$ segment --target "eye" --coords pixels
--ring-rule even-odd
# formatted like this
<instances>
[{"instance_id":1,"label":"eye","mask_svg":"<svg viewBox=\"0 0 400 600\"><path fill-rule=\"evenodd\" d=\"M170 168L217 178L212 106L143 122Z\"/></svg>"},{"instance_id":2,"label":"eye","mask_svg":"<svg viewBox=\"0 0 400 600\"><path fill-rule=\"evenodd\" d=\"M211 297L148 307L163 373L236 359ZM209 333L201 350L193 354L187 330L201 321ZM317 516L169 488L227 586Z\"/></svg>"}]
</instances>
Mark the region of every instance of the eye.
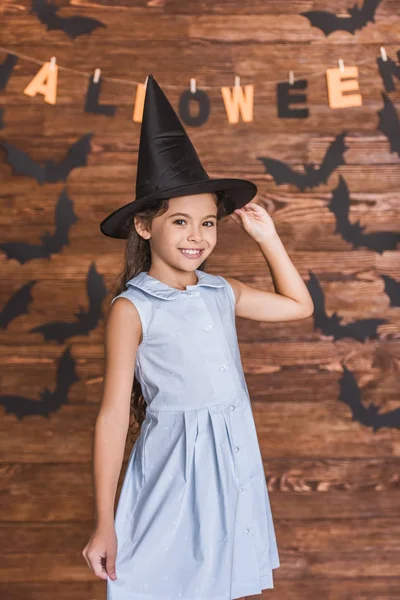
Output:
<instances>
[{"instance_id":1,"label":"eye","mask_svg":"<svg viewBox=\"0 0 400 600\"><path fill-rule=\"evenodd\" d=\"M173 222L175 225L175 223L186 222L184 219L178 219ZM212 226L214 226L214 222L212 221L206 221L203 223L208 223Z\"/></svg>"}]
</instances>

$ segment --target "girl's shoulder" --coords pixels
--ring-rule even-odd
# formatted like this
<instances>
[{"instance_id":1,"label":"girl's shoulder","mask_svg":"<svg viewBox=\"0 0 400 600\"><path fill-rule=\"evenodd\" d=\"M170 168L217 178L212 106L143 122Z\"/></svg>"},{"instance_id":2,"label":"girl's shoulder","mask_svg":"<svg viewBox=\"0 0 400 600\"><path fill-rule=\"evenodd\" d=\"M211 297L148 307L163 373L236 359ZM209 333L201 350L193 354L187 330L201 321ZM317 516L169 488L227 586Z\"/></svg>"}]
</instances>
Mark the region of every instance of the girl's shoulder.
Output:
<instances>
[{"instance_id":1,"label":"girl's shoulder","mask_svg":"<svg viewBox=\"0 0 400 600\"><path fill-rule=\"evenodd\" d=\"M134 277L126 283L126 289L115 296L111 301L110 306L119 298L125 298L133 304L139 316L142 328L142 338L143 342L147 338L147 334L152 314L153 307L149 298L142 292L140 288L128 284L136 278Z\"/></svg>"},{"instance_id":2,"label":"girl's shoulder","mask_svg":"<svg viewBox=\"0 0 400 600\"><path fill-rule=\"evenodd\" d=\"M230 297L233 302L234 306L235 306L240 296L240 288L241 282L238 280L234 278L230 277L222 277L226 284L228 291Z\"/></svg>"},{"instance_id":3,"label":"girl's shoulder","mask_svg":"<svg viewBox=\"0 0 400 600\"><path fill-rule=\"evenodd\" d=\"M118 294L111 300L111 305L118 298L127 298L133 302L137 301L139 302L146 301L146 297L141 291L139 286L135 286L134 283L138 276L137 276L126 282L126 289Z\"/></svg>"}]
</instances>

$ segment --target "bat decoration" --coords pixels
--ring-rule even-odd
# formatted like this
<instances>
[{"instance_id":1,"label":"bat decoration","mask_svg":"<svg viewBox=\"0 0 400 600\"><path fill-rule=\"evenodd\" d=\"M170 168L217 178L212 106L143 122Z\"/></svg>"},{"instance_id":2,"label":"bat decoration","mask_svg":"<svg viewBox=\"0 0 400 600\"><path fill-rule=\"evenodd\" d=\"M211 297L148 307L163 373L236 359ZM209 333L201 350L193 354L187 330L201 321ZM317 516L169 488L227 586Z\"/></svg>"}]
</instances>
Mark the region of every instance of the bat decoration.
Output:
<instances>
[{"instance_id":1,"label":"bat decoration","mask_svg":"<svg viewBox=\"0 0 400 600\"><path fill-rule=\"evenodd\" d=\"M335 170L339 166L345 163L343 155L348 148L345 144L346 131L337 136L328 148L326 152L320 167L316 167L314 163L308 163L304 164L304 173L300 173L294 170L287 164L278 160L267 157L256 157L262 161L267 172L271 174L276 184L292 183L302 191L308 188L313 188L318 186L323 183L326 183L329 177Z\"/></svg>"},{"instance_id":2,"label":"bat decoration","mask_svg":"<svg viewBox=\"0 0 400 600\"><path fill-rule=\"evenodd\" d=\"M61 406L68 403L68 393L73 384L79 380L75 368L75 362L72 358L68 347L61 357L58 365L56 387L52 393L47 387L41 392L39 400L17 395L6 395L0 396L0 403L5 409L5 413L14 414L20 420L31 415L40 415L48 418L50 414L58 411Z\"/></svg>"},{"instance_id":3,"label":"bat decoration","mask_svg":"<svg viewBox=\"0 0 400 600\"><path fill-rule=\"evenodd\" d=\"M100 27L105 28L105 24L98 20L93 18L80 15L75 15L71 17L64 17L57 14L60 9L57 5L52 2L47 2L47 0L32 0L31 5L31 12L37 16L40 22L46 26L48 30L58 30L63 31L73 40L79 36L91 33Z\"/></svg>"},{"instance_id":4,"label":"bat decoration","mask_svg":"<svg viewBox=\"0 0 400 600\"><path fill-rule=\"evenodd\" d=\"M395 86L393 82L393 76L400 80L400 65L395 63L390 57L387 57L387 60L383 60L381 56L377 58L377 63L380 75L384 84L385 89L387 92L391 92L395 90ZM399 63L400 63L400 49L397 53L397 59Z\"/></svg>"},{"instance_id":5,"label":"bat decoration","mask_svg":"<svg viewBox=\"0 0 400 600\"><path fill-rule=\"evenodd\" d=\"M378 129L383 132L388 139L390 144L390 151L395 152L400 156L400 121L395 107L390 98L382 91L382 95L384 102L384 106L379 112L378 110L379 122Z\"/></svg>"},{"instance_id":6,"label":"bat decoration","mask_svg":"<svg viewBox=\"0 0 400 600\"><path fill-rule=\"evenodd\" d=\"M49 258L53 254L59 253L64 246L68 245L70 227L78 220L73 211L73 204L65 189L60 193L55 210L55 233L51 234L47 232L41 237L42 243L37 245L21 241L9 242L0 243L0 248L5 251L7 258L14 258L23 264L36 258Z\"/></svg>"},{"instance_id":7,"label":"bat decoration","mask_svg":"<svg viewBox=\"0 0 400 600\"><path fill-rule=\"evenodd\" d=\"M33 300L31 293L31 289L36 284L36 279L22 286L11 296L2 309L0 313L0 326L2 329L6 329L10 322L21 315L29 313L29 306Z\"/></svg>"},{"instance_id":8,"label":"bat decoration","mask_svg":"<svg viewBox=\"0 0 400 600\"><path fill-rule=\"evenodd\" d=\"M368 407L364 406L361 400L360 390L353 373L344 366L344 371L340 381L340 389L339 400L351 408L352 420L372 429L375 432L385 427L395 429L400 428L400 407L391 410L384 413L380 413L380 407L371 402Z\"/></svg>"},{"instance_id":9,"label":"bat decoration","mask_svg":"<svg viewBox=\"0 0 400 600\"><path fill-rule=\"evenodd\" d=\"M311 271L308 283L306 284L314 304L314 311L313 316L315 328L320 329L325 336L333 336L334 340L348 338L352 338L364 343L368 339L378 339L377 330L378 326L388 322L387 320L373 318L354 321L347 324L341 324L342 318L335 312L330 316L326 313L325 304L325 299L323 291L316 276Z\"/></svg>"},{"instance_id":10,"label":"bat decoration","mask_svg":"<svg viewBox=\"0 0 400 600\"><path fill-rule=\"evenodd\" d=\"M400 232L388 231L365 233L365 226L361 225L358 220L354 223L349 222L350 196L348 188L344 178L340 175L338 186L333 190L331 200L328 205L329 210L335 215L336 221L336 226L335 233L339 233L345 241L351 243L353 248L364 247L375 251L381 254L387 250L395 250L400 239Z\"/></svg>"},{"instance_id":11,"label":"bat decoration","mask_svg":"<svg viewBox=\"0 0 400 600\"><path fill-rule=\"evenodd\" d=\"M360 8L356 2L351 8L347 9L348 16L342 17L328 11L308 11L299 13L308 19L311 25L318 28L327 36L336 31L345 31L354 35L355 31L363 29L369 22L375 22L375 14L381 0L364 0Z\"/></svg>"},{"instance_id":12,"label":"bat decoration","mask_svg":"<svg viewBox=\"0 0 400 600\"><path fill-rule=\"evenodd\" d=\"M60 163L56 164L51 160L45 162L43 166L38 162L31 158L27 153L8 143L1 143L7 152L7 159L13 170L13 175L24 175L32 177L41 184L46 182L51 183L55 183L61 181L66 181L69 174L74 168L85 166L87 165L87 158L91 148L90 141L93 133L90 133L83 136L70 147L65 157Z\"/></svg>"},{"instance_id":13,"label":"bat decoration","mask_svg":"<svg viewBox=\"0 0 400 600\"><path fill-rule=\"evenodd\" d=\"M79 311L75 313L76 321L68 322L57 321L44 324L30 330L30 332L38 332L42 333L46 341L56 341L61 344L67 339L73 336L82 335L88 335L92 330L96 328L102 315L102 303L108 292L104 286L103 277L97 273L96 269L93 262L88 272L86 283L88 298L89 302L87 311L79 305Z\"/></svg>"},{"instance_id":14,"label":"bat decoration","mask_svg":"<svg viewBox=\"0 0 400 600\"><path fill-rule=\"evenodd\" d=\"M14 55L8 53L4 62L0 66L0 90L5 90L6 86L11 75L13 71L15 65L18 61L18 57Z\"/></svg>"},{"instance_id":15,"label":"bat decoration","mask_svg":"<svg viewBox=\"0 0 400 600\"><path fill-rule=\"evenodd\" d=\"M390 300L390 307L400 307L400 283L391 277L386 275L381 275L384 282L384 290Z\"/></svg>"}]
</instances>

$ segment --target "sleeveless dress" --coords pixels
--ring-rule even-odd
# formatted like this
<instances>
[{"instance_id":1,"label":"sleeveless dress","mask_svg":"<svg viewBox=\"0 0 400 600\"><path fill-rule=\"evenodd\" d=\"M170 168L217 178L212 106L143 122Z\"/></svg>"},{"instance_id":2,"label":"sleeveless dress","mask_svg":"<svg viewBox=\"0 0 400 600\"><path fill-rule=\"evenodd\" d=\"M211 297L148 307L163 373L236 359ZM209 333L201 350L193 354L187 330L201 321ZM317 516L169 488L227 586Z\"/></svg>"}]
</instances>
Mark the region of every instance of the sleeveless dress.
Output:
<instances>
[{"instance_id":1,"label":"sleeveless dress","mask_svg":"<svg viewBox=\"0 0 400 600\"><path fill-rule=\"evenodd\" d=\"M171 287L142 271L127 282L127 289L113 299L125 297L137 307L142 324L143 340L138 347L134 375L139 380L146 403L146 417L130 455L115 515L115 528L117 537L116 580L107 579L107 600L230 600L260 593L263 589L274 588L272 570L280 566L278 551L265 476L250 400L242 366L235 323L235 297L233 289L225 278L196 269L198 281L182 290Z\"/></svg>"}]
</instances>

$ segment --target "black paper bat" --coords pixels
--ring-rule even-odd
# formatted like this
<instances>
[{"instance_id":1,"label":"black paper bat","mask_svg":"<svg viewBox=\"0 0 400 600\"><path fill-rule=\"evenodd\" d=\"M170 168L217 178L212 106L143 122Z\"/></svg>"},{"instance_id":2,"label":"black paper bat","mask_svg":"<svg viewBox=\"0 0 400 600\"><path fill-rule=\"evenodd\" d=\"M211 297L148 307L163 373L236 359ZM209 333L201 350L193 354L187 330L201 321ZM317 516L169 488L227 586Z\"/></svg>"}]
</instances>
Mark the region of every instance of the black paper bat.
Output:
<instances>
[{"instance_id":1,"label":"black paper bat","mask_svg":"<svg viewBox=\"0 0 400 600\"><path fill-rule=\"evenodd\" d=\"M400 306L400 283L391 277L387 275L381 275L384 282L384 291L388 296L390 300L390 306L396 307Z\"/></svg>"},{"instance_id":2,"label":"black paper bat","mask_svg":"<svg viewBox=\"0 0 400 600\"><path fill-rule=\"evenodd\" d=\"M395 86L393 80L394 76L400 81L400 64L397 64L389 57L387 57L387 60L383 60L381 56L377 58L377 62L380 76L381 76L386 92L391 92L395 90ZM400 63L400 50L396 52L398 62Z\"/></svg>"},{"instance_id":3,"label":"black paper bat","mask_svg":"<svg viewBox=\"0 0 400 600\"><path fill-rule=\"evenodd\" d=\"M79 380L75 368L75 362L72 358L68 347L60 359L57 371L57 376L56 387L53 393L47 387L41 392L39 400L17 395L8 395L0 396L0 405L4 406L6 413L14 414L19 420L31 415L40 415L48 418L50 414L58 411L61 406L68 403L68 393L73 384Z\"/></svg>"},{"instance_id":4,"label":"black paper bat","mask_svg":"<svg viewBox=\"0 0 400 600\"><path fill-rule=\"evenodd\" d=\"M361 400L360 390L353 373L344 366L344 371L340 381L340 391L339 400L345 404L350 408L352 415L352 420L356 421L365 426L369 427L375 432L385 427L388 428L398 429L400 426L400 407L384 413L379 413L380 407L371 402L368 407L364 406Z\"/></svg>"},{"instance_id":5,"label":"black paper bat","mask_svg":"<svg viewBox=\"0 0 400 600\"><path fill-rule=\"evenodd\" d=\"M53 340L62 343L67 339L73 336L80 335L88 335L90 331L96 328L102 315L102 303L107 293L102 276L98 274L93 262L88 272L87 279L87 291L89 302L89 307L87 311L83 307L79 306L79 311L75 313L77 320L72 322L66 322L58 321L47 323L31 329L30 332L39 332L43 334L46 341Z\"/></svg>"},{"instance_id":6,"label":"black paper bat","mask_svg":"<svg viewBox=\"0 0 400 600\"><path fill-rule=\"evenodd\" d=\"M390 98L382 91L382 95L384 102L384 106L379 112L378 110L379 122L378 129L383 132L390 142L390 148L391 152L396 152L400 156L400 121L395 107Z\"/></svg>"},{"instance_id":7,"label":"black paper bat","mask_svg":"<svg viewBox=\"0 0 400 600\"><path fill-rule=\"evenodd\" d=\"M308 19L311 25L317 27L327 36L333 32L338 31L345 31L354 35L355 31L364 28L370 22L375 22L375 13L381 1L382 0L364 0L361 8L355 3L352 7L347 10L349 17L344 17L338 16L334 13L326 11L308 11L299 13Z\"/></svg>"},{"instance_id":8,"label":"black paper bat","mask_svg":"<svg viewBox=\"0 0 400 600\"><path fill-rule=\"evenodd\" d=\"M69 197L65 188L59 196L55 211L55 218L56 226L54 235L47 232L41 237L42 243L37 245L20 241L0 243L0 248L5 251L7 258L14 258L23 264L36 258L49 258L53 254L60 252L64 246L68 245L70 227L78 220L73 211L73 203Z\"/></svg>"},{"instance_id":9,"label":"black paper bat","mask_svg":"<svg viewBox=\"0 0 400 600\"><path fill-rule=\"evenodd\" d=\"M8 53L4 62L0 66L0 90L5 90L6 86L15 66L18 61L18 57L14 55Z\"/></svg>"},{"instance_id":10,"label":"black paper bat","mask_svg":"<svg viewBox=\"0 0 400 600\"><path fill-rule=\"evenodd\" d=\"M56 164L51 160L45 162L44 166L30 157L27 153L8 143L0 143L7 150L7 159L12 168L14 175L26 175L34 178L41 184L46 182L53 183L66 180L72 169L87 165L87 157L91 148L90 141L92 132L83 136L70 147L65 157L60 163Z\"/></svg>"},{"instance_id":11,"label":"black paper bat","mask_svg":"<svg viewBox=\"0 0 400 600\"><path fill-rule=\"evenodd\" d=\"M395 250L400 239L400 232L388 231L364 233L365 227L358 220L354 223L349 222L350 196L348 188L344 178L340 175L338 184L332 193L332 198L328 205L329 210L336 216L336 224L335 233L339 233L344 240L352 244L353 248L364 247L376 251L380 254L387 250Z\"/></svg>"},{"instance_id":12,"label":"black paper bat","mask_svg":"<svg viewBox=\"0 0 400 600\"><path fill-rule=\"evenodd\" d=\"M31 5L31 12L37 16L40 22L46 26L48 30L59 30L63 31L72 39L85 34L90 34L99 27L105 28L107 26L98 20L93 18L79 15L75 15L71 17L64 17L57 14L60 8L53 3L46 0L32 0Z\"/></svg>"},{"instance_id":13,"label":"black paper bat","mask_svg":"<svg viewBox=\"0 0 400 600\"><path fill-rule=\"evenodd\" d=\"M302 191L308 188L313 188L318 186L323 183L326 183L329 177L335 170L339 166L345 163L343 155L348 148L345 144L346 131L337 136L328 148L326 152L320 167L316 167L314 163L308 163L304 164L304 169L305 173L300 173L294 170L287 164L278 160L267 157L256 157L262 161L267 172L271 174L276 184L292 183Z\"/></svg>"},{"instance_id":14,"label":"black paper bat","mask_svg":"<svg viewBox=\"0 0 400 600\"><path fill-rule=\"evenodd\" d=\"M28 314L29 312L29 306L33 300L31 293L31 290L37 281L35 280L21 286L15 293L13 293L2 309L0 315L0 326L2 329L6 329L10 322L21 315Z\"/></svg>"},{"instance_id":15,"label":"black paper bat","mask_svg":"<svg viewBox=\"0 0 400 600\"><path fill-rule=\"evenodd\" d=\"M315 327L321 330L324 335L329 336L333 336L335 340L347 338L352 338L362 342L368 339L374 339L378 338L377 327L382 324L389 322L384 319L363 319L345 324L341 324L342 318L335 312L330 316L327 315L325 307L325 299L323 291L316 276L310 271L310 278L306 285L312 298L314 305L313 319Z\"/></svg>"}]
</instances>

